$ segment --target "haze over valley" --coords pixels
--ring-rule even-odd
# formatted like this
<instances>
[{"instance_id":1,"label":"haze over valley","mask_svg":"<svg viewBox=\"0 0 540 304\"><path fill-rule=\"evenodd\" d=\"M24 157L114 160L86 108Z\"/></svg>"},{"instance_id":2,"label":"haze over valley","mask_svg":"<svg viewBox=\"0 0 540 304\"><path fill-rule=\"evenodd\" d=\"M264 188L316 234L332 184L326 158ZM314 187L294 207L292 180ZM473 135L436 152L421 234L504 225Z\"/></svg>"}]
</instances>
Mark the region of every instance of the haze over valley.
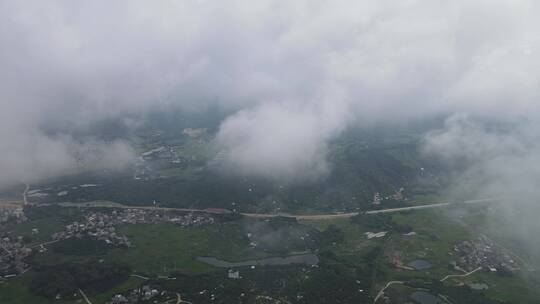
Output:
<instances>
[{"instance_id":1,"label":"haze over valley","mask_svg":"<svg viewBox=\"0 0 540 304\"><path fill-rule=\"evenodd\" d=\"M540 303L540 258L539 227L540 133L540 6L528 0L410 1L213 1L209 0L52 2L0 0L0 303L264 303Z\"/></svg>"}]
</instances>

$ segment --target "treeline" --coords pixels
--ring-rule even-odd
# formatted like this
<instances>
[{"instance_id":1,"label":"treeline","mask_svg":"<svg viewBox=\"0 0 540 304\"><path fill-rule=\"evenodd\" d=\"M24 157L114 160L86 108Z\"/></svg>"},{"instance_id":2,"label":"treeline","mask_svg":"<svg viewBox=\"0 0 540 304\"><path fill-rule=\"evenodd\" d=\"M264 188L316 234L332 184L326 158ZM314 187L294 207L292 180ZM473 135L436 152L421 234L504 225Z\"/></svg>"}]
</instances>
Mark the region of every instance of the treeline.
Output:
<instances>
[{"instance_id":1,"label":"treeline","mask_svg":"<svg viewBox=\"0 0 540 304\"><path fill-rule=\"evenodd\" d=\"M419 171L417 163L403 160L401 154L415 158L416 154L414 146L404 145L389 151L377 151L363 149L359 143L341 142L332 145L330 155L333 166L329 176L323 179L301 184L287 185L261 178L244 178L221 172L214 167L191 173L190 178L181 177L159 178L148 180L134 180L132 174L117 175L101 174L86 174L85 178L74 176L69 179L60 179L54 183L60 189L61 185L70 184L75 180L79 183L97 183L99 187L80 188L75 190L71 189L60 199L64 201L81 202L95 200L107 200L136 205L150 205L155 200L164 206L205 208L214 207L252 211L276 206L267 202L276 201L282 211L297 212L308 210L330 211L335 210L352 210L372 208L371 202L375 192L390 194L402 187L409 189L416 180ZM58 200L54 192L47 197L38 199L43 202L52 202ZM386 205L402 206L403 202L384 201Z\"/></svg>"},{"instance_id":2,"label":"treeline","mask_svg":"<svg viewBox=\"0 0 540 304\"><path fill-rule=\"evenodd\" d=\"M52 244L51 243L51 248L55 253L59 253L64 255L87 256L98 255L106 253L110 249L114 248L114 246L106 243L105 241L94 239L88 236L84 236L81 238L71 238Z\"/></svg>"},{"instance_id":3,"label":"treeline","mask_svg":"<svg viewBox=\"0 0 540 304\"><path fill-rule=\"evenodd\" d=\"M254 269L247 268L239 268L241 279L236 280L226 279L226 270L202 275L188 275L179 273L175 274L176 280L164 281L156 281L165 289L182 293L182 298L193 303L205 304L210 303L246 303L260 303L255 300L259 296L268 296L275 300L282 299L284 303L305 304L348 303L367 303L372 302L368 289L370 285L369 274L360 269L346 265L334 260L327 262L323 261L318 267L292 266L276 266L258 267Z\"/></svg>"},{"instance_id":4,"label":"treeline","mask_svg":"<svg viewBox=\"0 0 540 304\"><path fill-rule=\"evenodd\" d=\"M410 226L400 224L394 221L391 215L385 214L360 214L351 218L351 221L354 223L375 231L391 231L399 233L409 233L414 229Z\"/></svg>"},{"instance_id":5,"label":"treeline","mask_svg":"<svg viewBox=\"0 0 540 304\"><path fill-rule=\"evenodd\" d=\"M324 248L344 241L344 233L340 228L334 225L328 226L325 230L321 231L308 226L299 224L296 219L284 217L276 217L263 221L244 218L243 225L250 234L250 239L255 242L258 249L261 249L275 255L286 255L291 252L308 251L318 251Z\"/></svg>"},{"instance_id":6,"label":"treeline","mask_svg":"<svg viewBox=\"0 0 540 304\"><path fill-rule=\"evenodd\" d=\"M78 292L79 288L89 292L99 292L107 290L112 286L119 284L127 279L131 271L128 265L113 263L85 262L83 263L67 263L50 266L44 266L34 269L36 272L30 284L30 290L35 294L51 298L55 298L58 294L62 297L68 297Z\"/></svg>"},{"instance_id":7,"label":"treeline","mask_svg":"<svg viewBox=\"0 0 540 304\"><path fill-rule=\"evenodd\" d=\"M75 208L68 208L55 205L40 205L42 206L24 205L24 213L26 217L30 220L37 220L49 218L54 217L58 217L69 222L76 221L82 218L82 213L79 209Z\"/></svg>"},{"instance_id":8,"label":"treeline","mask_svg":"<svg viewBox=\"0 0 540 304\"><path fill-rule=\"evenodd\" d=\"M477 291L472 289L466 285L460 286L448 286L438 280L427 281L421 280L413 280L406 283L407 286L419 289L426 289L430 291L430 293L437 294L443 294L453 302L451 303L470 304L509 304L511 303L500 300L491 299L486 296L483 291Z\"/></svg>"}]
</instances>

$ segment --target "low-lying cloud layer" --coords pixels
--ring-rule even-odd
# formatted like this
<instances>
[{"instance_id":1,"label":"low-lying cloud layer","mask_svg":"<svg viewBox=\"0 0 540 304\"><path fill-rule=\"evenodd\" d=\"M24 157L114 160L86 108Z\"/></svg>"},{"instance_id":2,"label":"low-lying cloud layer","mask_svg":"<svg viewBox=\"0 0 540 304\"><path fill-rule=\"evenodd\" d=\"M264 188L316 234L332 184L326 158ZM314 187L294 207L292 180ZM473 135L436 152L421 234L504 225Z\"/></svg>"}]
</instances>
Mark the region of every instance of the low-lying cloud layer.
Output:
<instances>
[{"instance_id":1,"label":"low-lying cloud layer","mask_svg":"<svg viewBox=\"0 0 540 304\"><path fill-rule=\"evenodd\" d=\"M444 128L428 134L424 147L426 152L439 157L448 163L450 168L454 168L459 176L456 180L453 191L460 195L466 195L470 197L480 197L493 196L509 199L515 202L526 201L536 197L538 193L538 187L537 182L540 178L540 121L518 121L502 123L479 122L467 116L454 116L447 120Z\"/></svg>"},{"instance_id":2,"label":"low-lying cloud layer","mask_svg":"<svg viewBox=\"0 0 540 304\"><path fill-rule=\"evenodd\" d=\"M368 124L419 119L441 113L470 113L492 119L534 121L539 119L540 45L540 8L536 1L517 0L419 1L194 1L61 1L35 2L0 0L0 184L33 180L71 170L77 166L77 151L86 150L88 143L72 141L68 136L46 134L43 130L47 125L83 126L99 119L143 112L153 107L174 104L196 109L199 104L214 104L238 111L223 122L216 139L230 166L241 173L275 178L312 179L326 174L330 168L326 158L326 143L352 123ZM121 143L93 143L98 148L94 163L107 163L108 155L115 155L113 163L131 158L130 150ZM509 136L501 153L514 153L514 137L519 135L518 145L532 156L536 148L521 144L540 133L532 129L531 135L518 132ZM448 132L431 138L434 146L467 144L461 136L452 137L459 127L450 126ZM518 163L534 159L518 158Z\"/></svg>"},{"instance_id":3,"label":"low-lying cloud layer","mask_svg":"<svg viewBox=\"0 0 540 304\"><path fill-rule=\"evenodd\" d=\"M540 191L538 185L540 178L540 121L534 120L507 121L503 124L490 122L460 115L449 118L443 129L432 132L426 138L424 147L426 153L440 157L454 170L452 184L448 191L448 196L458 200L480 198L497 198L500 204L482 207L489 212L483 214L486 218L483 224L480 218L478 225L485 225L491 234L513 242L516 251L525 253L527 268L540 268L538 261L540 257L540 244L536 241L540 228L538 220Z\"/></svg>"}]
</instances>

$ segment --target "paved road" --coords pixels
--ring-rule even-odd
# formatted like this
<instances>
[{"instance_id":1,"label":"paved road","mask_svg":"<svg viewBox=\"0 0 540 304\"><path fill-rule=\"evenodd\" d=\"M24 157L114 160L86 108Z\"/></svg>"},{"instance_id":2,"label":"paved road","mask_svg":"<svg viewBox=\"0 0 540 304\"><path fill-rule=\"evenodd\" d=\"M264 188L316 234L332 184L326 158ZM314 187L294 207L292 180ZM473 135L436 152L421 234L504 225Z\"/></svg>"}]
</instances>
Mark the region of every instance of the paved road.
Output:
<instances>
[{"instance_id":1,"label":"paved road","mask_svg":"<svg viewBox=\"0 0 540 304\"><path fill-rule=\"evenodd\" d=\"M30 186L29 184L25 184L26 186L26 187L22 195L23 197L24 206L28 204L27 195L28 190L29 192Z\"/></svg>"},{"instance_id":2,"label":"paved road","mask_svg":"<svg viewBox=\"0 0 540 304\"><path fill-rule=\"evenodd\" d=\"M354 212L350 213L327 214L311 215L297 215L284 213L280 214L271 214L249 213L241 213L241 215L252 218L260 218L265 219L263 218L286 217L295 218L298 220L311 220L332 219L349 218L359 214L358 212Z\"/></svg>"},{"instance_id":3,"label":"paved road","mask_svg":"<svg viewBox=\"0 0 540 304\"><path fill-rule=\"evenodd\" d=\"M494 202L500 200L495 198L484 198L486 199L468 200L461 203L436 203L424 205L407 207L397 208L392 208L376 210L372 210L364 212L364 214L374 214L391 213L408 211L415 210L444 207L452 205L468 204L472 204L486 202ZM280 216L289 217L293 217L299 220L311 220L332 219L349 218L355 216L359 214L359 212L353 212L349 213L328 214L312 215L302 215L280 214L270 214L248 213L240 213L243 215L248 217L259 218L268 218Z\"/></svg>"},{"instance_id":4,"label":"paved road","mask_svg":"<svg viewBox=\"0 0 540 304\"><path fill-rule=\"evenodd\" d=\"M150 278L135 274L132 274L129 276L139 278L145 280L149 280Z\"/></svg>"},{"instance_id":5,"label":"paved road","mask_svg":"<svg viewBox=\"0 0 540 304\"><path fill-rule=\"evenodd\" d=\"M443 203L436 203L424 205L407 207L376 210L367 211L364 213L368 214L391 213L396 212L400 212L414 210L433 208L445 207L450 205L471 204L486 202L495 202L501 200L497 198L484 198L486 199L467 200L463 202L459 203L451 203L447 202Z\"/></svg>"},{"instance_id":6,"label":"paved road","mask_svg":"<svg viewBox=\"0 0 540 304\"><path fill-rule=\"evenodd\" d=\"M65 202L58 205L65 207L103 208L139 209L148 210L176 211L185 212L195 212L213 214L231 214L231 210L214 208L204 209L180 208L157 207L151 206L129 206L113 202L99 201L100 202L78 203L73 203ZM241 215L252 218L262 218L287 217L294 218L298 220L313 220L336 219L350 218L359 214L359 212L352 212L350 213L324 214L310 215L297 215L284 213L280 214L250 213L240 213ZM398 208L394 208L375 210L366 211L365 214L376 214L400 212L424 209L446 207L451 205L472 204L486 202L495 202L500 200L496 198L484 198L486 199L469 200L459 203L436 203L424 205Z\"/></svg>"}]
</instances>

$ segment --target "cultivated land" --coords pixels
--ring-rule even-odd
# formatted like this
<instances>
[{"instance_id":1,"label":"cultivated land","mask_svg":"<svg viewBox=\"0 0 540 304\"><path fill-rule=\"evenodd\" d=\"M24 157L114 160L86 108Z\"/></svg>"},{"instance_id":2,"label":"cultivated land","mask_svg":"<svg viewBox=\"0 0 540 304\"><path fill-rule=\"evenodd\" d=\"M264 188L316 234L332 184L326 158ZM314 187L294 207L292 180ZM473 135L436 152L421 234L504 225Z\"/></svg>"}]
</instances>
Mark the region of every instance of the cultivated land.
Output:
<instances>
[{"instance_id":1,"label":"cultivated land","mask_svg":"<svg viewBox=\"0 0 540 304\"><path fill-rule=\"evenodd\" d=\"M133 272L149 276L168 275L176 269L188 273L204 273L212 270L210 266L196 260L196 256L215 256L221 259L233 261L240 261L246 259L255 259L269 256L262 251L252 250L248 247L249 242L238 223L223 223L225 224L188 228L184 228L171 224L144 224L124 226L118 229L117 233L126 235L132 242L133 248L112 249L97 257L102 260L126 263L131 266ZM38 258L36 262L44 264L58 264L68 261L86 260L89 256L71 256L50 252Z\"/></svg>"},{"instance_id":2,"label":"cultivated land","mask_svg":"<svg viewBox=\"0 0 540 304\"><path fill-rule=\"evenodd\" d=\"M47 244L48 251L32 257L31 266L35 268L96 260L103 262L121 262L129 265L133 274L141 277L133 277L102 292L86 292L93 303L102 303L114 294L129 290L147 282L144 278L157 278L161 275L169 288L173 283L164 278L181 275L193 276L216 275L228 282L225 271L195 260L199 256L212 256L229 261L239 261L309 252L316 252L323 259L320 268L337 267L360 269L373 265L368 272L357 271L349 280L370 282L362 293L373 299L384 286L390 281L409 282L417 280L437 281L449 274L461 274L448 268L453 246L459 242L474 239L478 232L460 223L464 219L452 216L446 209L431 209L410 211L392 214L392 222L409 227L416 235L405 236L400 232L390 231L385 237L367 239L365 233L374 231L373 226L365 226L348 218L300 219L298 223L287 227L287 231L304 227L305 231L328 231L330 226L336 228L343 235L334 242L317 244L317 248L290 248L279 252L252 247L246 233L254 230L249 226L269 219L249 219L249 223L239 218L201 227L182 227L169 223L125 225L118 228L117 233L126 235L134 243L132 248L110 248L98 254L71 255L55 252L54 246ZM533 288L534 282L527 280L527 273L519 272L507 278L484 270L462 278L452 278L445 281L444 285L450 287L466 283L486 283L490 288L482 293L493 299L522 303L535 303L538 296ZM70 301L54 301L32 294L28 287L36 273L32 270L0 284L0 299L6 303L71 303ZM41 231L51 231L61 228L62 219L53 217L28 221L16 231L28 232L29 227L36 227ZM425 270L409 270L398 268L391 261L391 257L398 255L405 265L412 260L421 259L428 260L433 266ZM391 284L383 293L397 298L416 289ZM240 269L247 276L257 276L256 270ZM36 237L32 242L43 241ZM294 274L296 267L290 266ZM286 234L279 237L292 237Z\"/></svg>"}]
</instances>

